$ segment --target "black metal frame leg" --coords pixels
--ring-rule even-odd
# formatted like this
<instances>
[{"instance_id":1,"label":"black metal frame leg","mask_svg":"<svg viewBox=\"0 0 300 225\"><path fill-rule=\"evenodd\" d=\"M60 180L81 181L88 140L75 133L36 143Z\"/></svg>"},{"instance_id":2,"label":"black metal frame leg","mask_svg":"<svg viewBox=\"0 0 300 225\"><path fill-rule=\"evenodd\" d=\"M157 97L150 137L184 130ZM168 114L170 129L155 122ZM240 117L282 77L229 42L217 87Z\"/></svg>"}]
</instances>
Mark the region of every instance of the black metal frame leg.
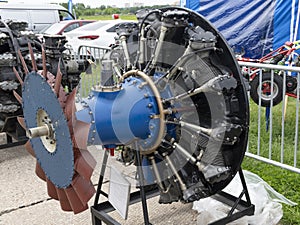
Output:
<instances>
[{"instance_id":1,"label":"black metal frame leg","mask_svg":"<svg viewBox=\"0 0 300 225\"><path fill-rule=\"evenodd\" d=\"M212 197L217 200L229 206L231 206L231 208L226 217L220 219L209 224L210 225L224 225L228 223L236 220L244 216L249 216L254 215L255 207L251 202L244 176L241 167L239 171L239 175L242 185L243 189L238 197L236 197L223 191L220 192L220 193L213 196ZM242 198L245 194L246 201L242 200ZM235 212L233 212L237 209L239 211Z\"/></svg>"}]
</instances>

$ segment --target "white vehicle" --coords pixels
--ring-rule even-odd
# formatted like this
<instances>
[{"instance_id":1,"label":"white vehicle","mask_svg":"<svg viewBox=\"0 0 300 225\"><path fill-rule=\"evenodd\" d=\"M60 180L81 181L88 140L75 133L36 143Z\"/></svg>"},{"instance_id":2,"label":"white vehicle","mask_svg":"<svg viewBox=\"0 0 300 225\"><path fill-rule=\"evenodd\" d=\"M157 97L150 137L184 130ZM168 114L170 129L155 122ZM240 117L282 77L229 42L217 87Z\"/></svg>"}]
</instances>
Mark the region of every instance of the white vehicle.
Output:
<instances>
[{"instance_id":1,"label":"white vehicle","mask_svg":"<svg viewBox=\"0 0 300 225\"><path fill-rule=\"evenodd\" d=\"M65 35L69 45L71 45L74 51L79 54L78 50L80 46L106 47L109 47L110 45L115 43L116 31L116 27L123 23L133 22L137 22L136 21L124 20L100 20L102 21L97 21L92 23L73 30L69 32L64 34Z\"/></svg>"},{"instance_id":2,"label":"white vehicle","mask_svg":"<svg viewBox=\"0 0 300 225\"><path fill-rule=\"evenodd\" d=\"M11 20L26 21L28 24L28 29L36 33L40 32L44 28L49 25L60 21L66 19L76 19L67 9L62 6L54 4L39 4L41 5L33 4L22 4L24 3L14 4L6 3L4 4L0 4L0 15L2 20L13 19Z\"/></svg>"},{"instance_id":3,"label":"white vehicle","mask_svg":"<svg viewBox=\"0 0 300 225\"><path fill-rule=\"evenodd\" d=\"M96 21L94 20L63 20L65 21L60 21L56 23L54 23L48 26L42 30L41 29L40 34L47 34L62 35L75 29L88 24L89 24Z\"/></svg>"}]
</instances>

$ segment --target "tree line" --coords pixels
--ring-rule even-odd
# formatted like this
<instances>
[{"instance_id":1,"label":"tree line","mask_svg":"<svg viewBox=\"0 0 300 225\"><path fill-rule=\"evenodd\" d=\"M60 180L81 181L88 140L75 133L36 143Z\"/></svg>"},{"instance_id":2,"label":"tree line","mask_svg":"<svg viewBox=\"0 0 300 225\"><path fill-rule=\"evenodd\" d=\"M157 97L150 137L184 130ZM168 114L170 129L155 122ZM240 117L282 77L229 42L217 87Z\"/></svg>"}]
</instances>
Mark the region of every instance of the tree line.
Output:
<instances>
[{"instance_id":1,"label":"tree line","mask_svg":"<svg viewBox=\"0 0 300 225\"><path fill-rule=\"evenodd\" d=\"M163 5L147 6L134 7L126 8L117 8L110 6L100 5L102 6L95 8L90 7L92 6L86 6L82 3L77 3L73 5L74 7L75 13L78 18L84 16L92 16L103 15L122 14L135 14L138 10L146 8L151 9L161 8L166 6L168 5L162 6ZM68 4L66 3L61 3L61 5L67 9L68 8Z\"/></svg>"}]
</instances>

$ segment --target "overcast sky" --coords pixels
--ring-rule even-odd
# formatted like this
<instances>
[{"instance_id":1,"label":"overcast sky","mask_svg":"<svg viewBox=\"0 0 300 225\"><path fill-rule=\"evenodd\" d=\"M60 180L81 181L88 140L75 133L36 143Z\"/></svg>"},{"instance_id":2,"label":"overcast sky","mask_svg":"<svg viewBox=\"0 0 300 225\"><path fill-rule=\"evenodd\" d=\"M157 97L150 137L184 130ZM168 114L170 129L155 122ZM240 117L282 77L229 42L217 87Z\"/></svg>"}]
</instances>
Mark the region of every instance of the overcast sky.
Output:
<instances>
[{"instance_id":1,"label":"overcast sky","mask_svg":"<svg viewBox=\"0 0 300 225\"><path fill-rule=\"evenodd\" d=\"M92 8L101 6L102 5L114 5L118 7L124 7L125 3L130 3L132 7L133 3L133 2L144 3L145 6L157 5L161 5L172 4L176 2L178 2L178 0L73 0L73 3L82 3L86 5L90 5ZM67 0L8 0L9 3L19 3L21 2L31 4L53 3L66 3L69 1Z\"/></svg>"}]
</instances>

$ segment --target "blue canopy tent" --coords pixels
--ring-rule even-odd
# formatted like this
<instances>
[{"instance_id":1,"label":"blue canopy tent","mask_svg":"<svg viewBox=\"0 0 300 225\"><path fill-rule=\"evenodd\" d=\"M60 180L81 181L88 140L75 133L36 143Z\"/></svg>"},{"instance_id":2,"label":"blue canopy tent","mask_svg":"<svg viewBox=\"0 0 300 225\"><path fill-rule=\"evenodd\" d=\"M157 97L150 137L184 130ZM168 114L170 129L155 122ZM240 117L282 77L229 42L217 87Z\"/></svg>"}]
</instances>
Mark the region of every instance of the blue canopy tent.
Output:
<instances>
[{"instance_id":1,"label":"blue canopy tent","mask_svg":"<svg viewBox=\"0 0 300 225\"><path fill-rule=\"evenodd\" d=\"M198 12L209 20L222 34L227 40L229 44L234 50L237 53L245 52L244 57L255 58L257 59L268 53L272 49L276 49L281 46L287 41L294 41L299 39L300 34L299 30L300 0L181 0L181 6L191 9Z\"/></svg>"}]
</instances>

